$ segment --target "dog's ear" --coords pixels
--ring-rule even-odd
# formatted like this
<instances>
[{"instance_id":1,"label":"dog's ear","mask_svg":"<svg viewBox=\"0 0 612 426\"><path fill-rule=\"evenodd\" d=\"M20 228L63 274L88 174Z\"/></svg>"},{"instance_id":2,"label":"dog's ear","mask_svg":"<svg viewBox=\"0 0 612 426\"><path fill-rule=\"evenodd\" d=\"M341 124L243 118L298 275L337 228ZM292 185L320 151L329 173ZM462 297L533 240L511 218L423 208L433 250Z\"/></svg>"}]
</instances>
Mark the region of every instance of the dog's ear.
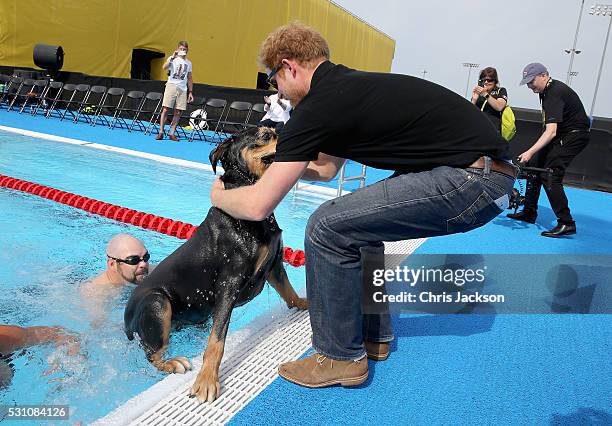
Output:
<instances>
[{"instance_id":1,"label":"dog's ear","mask_svg":"<svg viewBox=\"0 0 612 426\"><path fill-rule=\"evenodd\" d=\"M212 150L209 156L209 160L211 164L213 169L213 173L217 174L216 173L216 165L220 160L223 165L223 159L227 151L233 140L233 137L231 137L218 144L216 148Z\"/></svg>"}]
</instances>

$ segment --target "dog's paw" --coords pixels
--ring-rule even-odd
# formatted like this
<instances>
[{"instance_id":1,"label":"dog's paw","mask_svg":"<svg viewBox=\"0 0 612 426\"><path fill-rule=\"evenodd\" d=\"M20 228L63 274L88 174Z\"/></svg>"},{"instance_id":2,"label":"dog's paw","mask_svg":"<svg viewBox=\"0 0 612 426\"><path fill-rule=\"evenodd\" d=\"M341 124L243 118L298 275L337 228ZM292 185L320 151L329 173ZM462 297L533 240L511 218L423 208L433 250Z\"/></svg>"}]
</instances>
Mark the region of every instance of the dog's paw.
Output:
<instances>
[{"instance_id":1,"label":"dog's paw","mask_svg":"<svg viewBox=\"0 0 612 426\"><path fill-rule=\"evenodd\" d=\"M163 362L155 366L160 370L169 373L183 374L192 369L192 367L188 359L184 357L175 357Z\"/></svg>"},{"instance_id":2,"label":"dog's paw","mask_svg":"<svg viewBox=\"0 0 612 426\"><path fill-rule=\"evenodd\" d=\"M307 299L305 298L299 298L296 300L292 300L288 305L289 308L297 307L300 310L307 310L309 305Z\"/></svg>"},{"instance_id":3,"label":"dog's paw","mask_svg":"<svg viewBox=\"0 0 612 426\"><path fill-rule=\"evenodd\" d=\"M190 394L191 397L196 397L199 402L212 402L220 396L220 383L216 375L208 374L202 370L198 375L191 389Z\"/></svg>"}]
</instances>

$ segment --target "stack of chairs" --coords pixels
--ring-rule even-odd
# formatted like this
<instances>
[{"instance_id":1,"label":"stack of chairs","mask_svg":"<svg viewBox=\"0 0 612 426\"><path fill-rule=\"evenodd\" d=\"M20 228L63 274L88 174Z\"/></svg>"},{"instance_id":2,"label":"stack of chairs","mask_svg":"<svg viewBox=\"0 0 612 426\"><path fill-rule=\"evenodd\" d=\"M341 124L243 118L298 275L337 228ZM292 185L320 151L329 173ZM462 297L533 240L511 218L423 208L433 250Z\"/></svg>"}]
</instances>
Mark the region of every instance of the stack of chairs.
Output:
<instances>
[{"instance_id":1,"label":"stack of chairs","mask_svg":"<svg viewBox=\"0 0 612 426\"><path fill-rule=\"evenodd\" d=\"M137 130L149 134L159 131L159 121L162 109L163 94L159 92L130 91L126 93L125 88L96 85L62 83L57 81L26 79L19 77L0 74L0 110L28 112L33 116L41 115L46 118L57 117L62 121L68 118L75 124L83 123L91 126L104 125L110 129L123 128L130 132ZM263 104L252 104L248 102L234 101L229 104L225 99L197 97L188 103L187 110L182 113L177 129L178 134L189 141L199 140L214 143L218 143L224 140L232 133L257 126L264 114ZM171 125L172 111L169 111L167 125Z\"/></svg>"}]
</instances>

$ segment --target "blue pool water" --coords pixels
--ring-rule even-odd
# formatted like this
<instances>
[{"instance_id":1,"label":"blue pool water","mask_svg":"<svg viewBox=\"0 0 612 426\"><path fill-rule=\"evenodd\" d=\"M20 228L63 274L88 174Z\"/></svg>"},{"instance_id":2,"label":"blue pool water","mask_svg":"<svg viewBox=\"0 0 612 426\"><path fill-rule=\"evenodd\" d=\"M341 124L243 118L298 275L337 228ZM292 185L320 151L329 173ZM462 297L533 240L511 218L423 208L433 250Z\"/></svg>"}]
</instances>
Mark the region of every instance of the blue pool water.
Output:
<instances>
[{"instance_id":1,"label":"blue pool water","mask_svg":"<svg viewBox=\"0 0 612 426\"><path fill-rule=\"evenodd\" d=\"M120 297L108 306L108 318L102 327L95 327L78 290L80 284L103 269L105 262L104 247L115 233L127 232L143 240L152 255L151 263L158 263L181 244L182 240L100 217L32 195L0 187L0 324L35 325L59 325L78 333L81 343L81 356L71 357L52 345L33 348L14 354L15 377L9 388L0 391L0 404L68 404L71 408L71 419L90 423L165 377L149 365L137 343L128 341L123 332L123 310L131 289L127 287ZM131 208L195 224L201 222L210 206L209 189L214 177L210 171L185 168L115 153L0 132L0 173ZM284 244L302 250L304 226L307 218L320 202L316 199L292 196L286 199L275 212L284 231ZM169 354L195 357L205 349L207 334L205 327L188 327L172 334ZM268 311L281 301L272 289L267 286L260 296L248 304L234 311L230 332L246 325L255 317ZM304 269L287 266L289 278L299 293L304 294ZM59 370L47 373L51 365L60 365Z\"/></svg>"}]
</instances>

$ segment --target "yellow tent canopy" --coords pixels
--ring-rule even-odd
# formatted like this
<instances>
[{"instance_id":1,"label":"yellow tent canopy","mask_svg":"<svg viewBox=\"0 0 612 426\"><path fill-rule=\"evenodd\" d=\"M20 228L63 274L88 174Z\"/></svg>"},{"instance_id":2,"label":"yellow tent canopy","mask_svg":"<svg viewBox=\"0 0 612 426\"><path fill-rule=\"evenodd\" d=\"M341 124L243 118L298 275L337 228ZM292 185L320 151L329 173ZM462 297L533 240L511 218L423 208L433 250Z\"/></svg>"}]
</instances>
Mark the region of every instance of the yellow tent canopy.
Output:
<instances>
[{"instance_id":1,"label":"yellow tent canopy","mask_svg":"<svg viewBox=\"0 0 612 426\"><path fill-rule=\"evenodd\" d=\"M44 2L33 0L1 0L0 5L0 65L35 68L32 57L34 44L40 43L63 46L65 54L63 70L110 77L129 78L133 49L144 49L168 55L175 50L178 40L188 40L190 49L189 56L194 68L193 75L195 82L223 86L255 88L258 70L256 59L260 44L269 32L280 25L296 20L317 28L329 42L333 61L364 70L385 72L390 70L395 48L394 40L328 0L178 0L172 1L152 0L145 2L134 0L48 0ZM164 58L151 61L151 78L163 81L166 77L161 68Z\"/></svg>"}]
</instances>

